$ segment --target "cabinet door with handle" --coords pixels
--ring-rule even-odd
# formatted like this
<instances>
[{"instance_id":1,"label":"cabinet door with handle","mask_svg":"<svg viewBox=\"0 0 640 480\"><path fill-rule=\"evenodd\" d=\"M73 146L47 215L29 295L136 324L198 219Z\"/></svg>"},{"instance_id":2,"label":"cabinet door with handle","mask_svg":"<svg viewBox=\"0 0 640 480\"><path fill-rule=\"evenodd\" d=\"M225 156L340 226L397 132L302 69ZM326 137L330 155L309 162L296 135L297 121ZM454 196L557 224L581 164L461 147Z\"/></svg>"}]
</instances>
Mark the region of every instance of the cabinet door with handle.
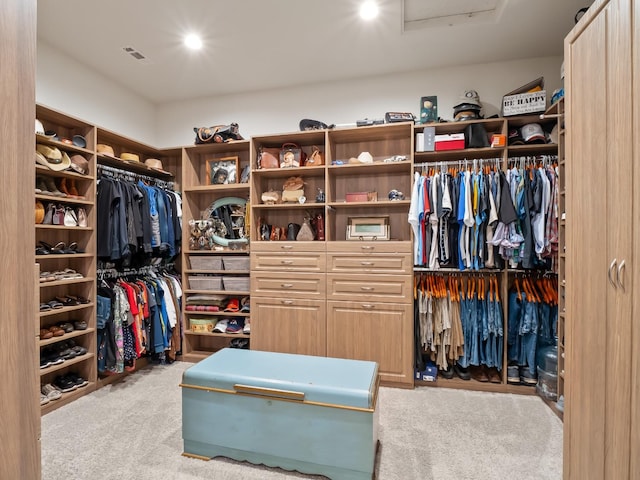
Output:
<instances>
[{"instance_id":1,"label":"cabinet door with handle","mask_svg":"<svg viewBox=\"0 0 640 480\"><path fill-rule=\"evenodd\" d=\"M319 356L326 356L326 302L322 300L304 300L285 296L268 298L251 296L251 348L257 350Z\"/></svg>"}]
</instances>

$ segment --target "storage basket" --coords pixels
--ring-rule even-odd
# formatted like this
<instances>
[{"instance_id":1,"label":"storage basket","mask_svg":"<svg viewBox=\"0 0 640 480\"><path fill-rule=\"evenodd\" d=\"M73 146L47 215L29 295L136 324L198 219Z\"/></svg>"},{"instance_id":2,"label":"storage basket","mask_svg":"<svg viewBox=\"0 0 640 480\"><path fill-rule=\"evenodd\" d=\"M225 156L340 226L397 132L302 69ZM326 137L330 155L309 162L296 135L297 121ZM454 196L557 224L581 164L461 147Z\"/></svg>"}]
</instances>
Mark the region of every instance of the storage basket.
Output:
<instances>
[{"instance_id":1,"label":"storage basket","mask_svg":"<svg viewBox=\"0 0 640 480\"><path fill-rule=\"evenodd\" d=\"M238 277L224 276L222 282L223 282L224 290L237 291L249 291L250 287L250 281L249 277Z\"/></svg>"},{"instance_id":2,"label":"storage basket","mask_svg":"<svg viewBox=\"0 0 640 480\"><path fill-rule=\"evenodd\" d=\"M213 318L211 319L207 319L191 318L189 320L190 324L190 328L192 332L203 333L211 333L217 322L217 319Z\"/></svg>"},{"instance_id":3,"label":"storage basket","mask_svg":"<svg viewBox=\"0 0 640 480\"><path fill-rule=\"evenodd\" d=\"M189 255L189 259L191 267L191 269L198 270L223 270L222 256L193 255Z\"/></svg>"},{"instance_id":4,"label":"storage basket","mask_svg":"<svg viewBox=\"0 0 640 480\"><path fill-rule=\"evenodd\" d=\"M218 276L207 276L203 275L201 276L189 276L188 279L190 289L199 290L222 290L222 277Z\"/></svg>"},{"instance_id":5,"label":"storage basket","mask_svg":"<svg viewBox=\"0 0 640 480\"><path fill-rule=\"evenodd\" d=\"M248 271L250 267L250 261L249 257L245 256L232 257L228 256L223 258L223 262L224 270Z\"/></svg>"}]
</instances>

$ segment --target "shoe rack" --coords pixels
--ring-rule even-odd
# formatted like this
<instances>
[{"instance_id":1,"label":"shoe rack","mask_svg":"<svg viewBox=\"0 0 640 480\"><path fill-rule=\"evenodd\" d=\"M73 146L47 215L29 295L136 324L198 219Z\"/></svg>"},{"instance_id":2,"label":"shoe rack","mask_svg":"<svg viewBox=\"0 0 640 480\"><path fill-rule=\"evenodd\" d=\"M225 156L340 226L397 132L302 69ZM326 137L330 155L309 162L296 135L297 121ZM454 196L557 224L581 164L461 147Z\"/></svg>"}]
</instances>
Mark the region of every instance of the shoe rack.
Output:
<instances>
[{"instance_id":1,"label":"shoe rack","mask_svg":"<svg viewBox=\"0 0 640 480\"><path fill-rule=\"evenodd\" d=\"M187 361L200 361L221 348L242 345L245 349L250 338L251 318L249 295L249 245L248 241L249 217L247 213L250 187L248 173L250 145L248 140L225 143L216 143L187 147L182 150L183 212L183 222L182 267L184 296L182 314L184 330L183 359ZM231 223L235 240L219 236L216 242L199 243L195 241L203 232L193 221L211 219L219 205L231 208ZM243 329L231 333L222 327L228 323L239 325ZM222 167L226 178L214 176ZM208 304L211 299L218 302L215 306Z\"/></svg>"},{"instance_id":2,"label":"shoe rack","mask_svg":"<svg viewBox=\"0 0 640 480\"><path fill-rule=\"evenodd\" d=\"M41 121L46 132L56 132L57 138L36 135L35 144L44 145L66 153L70 157L78 154L86 160L86 173L82 174L71 170L55 171L36 163L35 198L47 211L49 204L60 211L86 212L86 222L41 223L35 223L35 261L39 266L38 286L40 305L35 324L35 336L40 355L40 384L44 385L68 382L66 390L59 398L50 401L41 407L42 413L46 413L90 392L96 388L96 356L95 302L96 282L95 231L96 217L95 206L96 159L95 154L96 128L88 124L42 106L36 106L36 118ZM78 146L69 141L77 135L83 136L86 146ZM77 381L79 376L85 381Z\"/></svg>"}]
</instances>

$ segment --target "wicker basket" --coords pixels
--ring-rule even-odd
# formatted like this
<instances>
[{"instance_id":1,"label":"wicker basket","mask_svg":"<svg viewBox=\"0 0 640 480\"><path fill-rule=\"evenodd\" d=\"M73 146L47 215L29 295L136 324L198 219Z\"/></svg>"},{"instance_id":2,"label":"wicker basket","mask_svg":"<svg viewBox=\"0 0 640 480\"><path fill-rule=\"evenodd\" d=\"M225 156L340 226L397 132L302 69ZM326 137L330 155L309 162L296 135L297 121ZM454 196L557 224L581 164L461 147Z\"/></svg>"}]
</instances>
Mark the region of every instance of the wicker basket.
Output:
<instances>
[{"instance_id":1,"label":"wicker basket","mask_svg":"<svg viewBox=\"0 0 640 480\"><path fill-rule=\"evenodd\" d=\"M222 277L218 276L206 276L189 276L188 279L189 284L189 288L195 290L222 290Z\"/></svg>"},{"instance_id":2,"label":"wicker basket","mask_svg":"<svg viewBox=\"0 0 640 480\"><path fill-rule=\"evenodd\" d=\"M239 277L225 276L222 281L224 286L224 290L237 291L249 291L250 287L250 281L249 277Z\"/></svg>"},{"instance_id":3,"label":"wicker basket","mask_svg":"<svg viewBox=\"0 0 640 480\"><path fill-rule=\"evenodd\" d=\"M223 262L224 270L248 271L250 267L250 260L248 256L236 256L234 257L228 256L223 258Z\"/></svg>"},{"instance_id":4,"label":"wicker basket","mask_svg":"<svg viewBox=\"0 0 640 480\"><path fill-rule=\"evenodd\" d=\"M221 256L189 255L189 261L192 269L197 270L223 270L222 258Z\"/></svg>"}]
</instances>

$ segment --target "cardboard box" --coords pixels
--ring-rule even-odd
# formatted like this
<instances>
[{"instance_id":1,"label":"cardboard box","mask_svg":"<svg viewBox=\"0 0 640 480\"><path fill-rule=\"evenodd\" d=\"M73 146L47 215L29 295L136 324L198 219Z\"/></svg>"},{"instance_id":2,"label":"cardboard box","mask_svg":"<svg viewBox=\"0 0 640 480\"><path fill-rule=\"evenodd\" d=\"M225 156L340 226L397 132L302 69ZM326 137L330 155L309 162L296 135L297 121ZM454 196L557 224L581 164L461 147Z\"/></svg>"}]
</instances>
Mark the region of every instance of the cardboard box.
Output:
<instances>
[{"instance_id":1,"label":"cardboard box","mask_svg":"<svg viewBox=\"0 0 640 480\"><path fill-rule=\"evenodd\" d=\"M455 134L449 134L435 135L435 151L441 151L461 149L465 149L465 138L464 133L457 133Z\"/></svg>"},{"instance_id":2,"label":"cardboard box","mask_svg":"<svg viewBox=\"0 0 640 480\"><path fill-rule=\"evenodd\" d=\"M361 192L345 193L345 202L368 202L377 201L377 192L373 191L374 192Z\"/></svg>"},{"instance_id":3,"label":"cardboard box","mask_svg":"<svg viewBox=\"0 0 640 480\"><path fill-rule=\"evenodd\" d=\"M520 115L544 112L546 108L546 90L536 91L536 92L507 95L503 97L503 116L509 116Z\"/></svg>"}]
</instances>

